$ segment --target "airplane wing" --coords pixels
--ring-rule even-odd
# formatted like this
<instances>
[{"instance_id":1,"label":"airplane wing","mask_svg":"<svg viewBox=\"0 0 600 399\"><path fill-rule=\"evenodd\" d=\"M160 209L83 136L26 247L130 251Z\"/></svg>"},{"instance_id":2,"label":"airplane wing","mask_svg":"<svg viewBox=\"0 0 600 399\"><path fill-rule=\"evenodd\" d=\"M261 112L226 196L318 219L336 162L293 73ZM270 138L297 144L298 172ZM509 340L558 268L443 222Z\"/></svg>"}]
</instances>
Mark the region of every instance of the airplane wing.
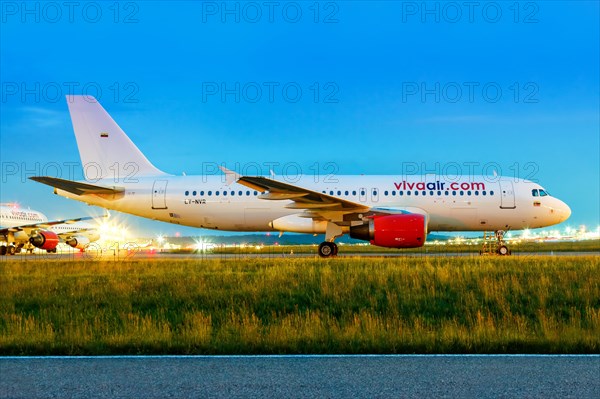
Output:
<instances>
[{"instance_id":1,"label":"airplane wing","mask_svg":"<svg viewBox=\"0 0 600 399\"><path fill-rule=\"evenodd\" d=\"M352 220L359 220L366 217L378 215L407 214L417 213L427 216L426 212L420 208L410 207L399 208L383 207L373 207L334 196L264 177L256 177L236 175L237 183L262 192L257 198L268 200L289 200L294 201L285 208L303 210L301 216L318 220L327 220L339 225L349 225ZM234 173L229 170L225 173Z\"/></svg>"},{"instance_id":2,"label":"airplane wing","mask_svg":"<svg viewBox=\"0 0 600 399\"><path fill-rule=\"evenodd\" d=\"M30 177L30 179L50 186L65 191L78 195L98 195L102 196L120 194L124 193L125 188L113 186L109 187L80 182L45 176L40 176L38 177Z\"/></svg>"},{"instance_id":3,"label":"airplane wing","mask_svg":"<svg viewBox=\"0 0 600 399\"><path fill-rule=\"evenodd\" d=\"M250 188L263 192L257 198L268 200L292 200L293 202L285 207L291 209L310 210L311 212L328 211L326 212L336 211L345 213L364 212L369 211L370 207L351 201L286 183L263 177L240 176L237 182Z\"/></svg>"}]
</instances>

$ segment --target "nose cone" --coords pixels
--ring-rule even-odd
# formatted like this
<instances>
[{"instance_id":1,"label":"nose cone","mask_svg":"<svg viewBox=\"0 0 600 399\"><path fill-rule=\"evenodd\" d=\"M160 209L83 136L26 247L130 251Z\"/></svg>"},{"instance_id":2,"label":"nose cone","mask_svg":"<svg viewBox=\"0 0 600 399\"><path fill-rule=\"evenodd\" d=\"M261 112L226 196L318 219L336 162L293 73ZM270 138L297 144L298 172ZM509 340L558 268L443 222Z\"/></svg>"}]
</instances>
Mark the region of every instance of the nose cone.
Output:
<instances>
[{"instance_id":1,"label":"nose cone","mask_svg":"<svg viewBox=\"0 0 600 399\"><path fill-rule=\"evenodd\" d=\"M559 205L557 206L557 210L560 218L559 223L564 221L568 219L569 218L571 214L571 210L569 206L565 203L564 202L559 200Z\"/></svg>"}]
</instances>

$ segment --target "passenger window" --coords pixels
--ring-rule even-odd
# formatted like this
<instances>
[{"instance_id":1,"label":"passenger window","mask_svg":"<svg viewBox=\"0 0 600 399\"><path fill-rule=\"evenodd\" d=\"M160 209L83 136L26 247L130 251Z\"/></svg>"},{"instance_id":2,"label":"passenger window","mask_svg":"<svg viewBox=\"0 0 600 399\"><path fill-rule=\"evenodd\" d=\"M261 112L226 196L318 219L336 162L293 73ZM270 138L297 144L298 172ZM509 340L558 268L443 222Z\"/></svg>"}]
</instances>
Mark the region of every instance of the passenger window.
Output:
<instances>
[{"instance_id":1,"label":"passenger window","mask_svg":"<svg viewBox=\"0 0 600 399\"><path fill-rule=\"evenodd\" d=\"M349 193L346 189L345 194L347 197L349 194Z\"/></svg>"},{"instance_id":2,"label":"passenger window","mask_svg":"<svg viewBox=\"0 0 600 399\"><path fill-rule=\"evenodd\" d=\"M197 195L197 192L195 191L193 191L192 195L195 196Z\"/></svg>"},{"instance_id":3,"label":"passenger window","mask_svg":"<svg viewBox=\"0 0 600 399\"><path fill-rule=\"evenodd\" d=\"M227 196L227 191L224 191L223 194L225 196Z\"/></svg>"},{"instance_id":4,"label":"passenger window","mask_svg":"<svg viewBox=\"0 0 600 399\"><path fill-rule=\"evenodd\" d=\"M185 191L185 196L188 196L189 195L189 191Z\"/></svg>"},{"instance_id":5,"label":"passenger window","mask_svg":"<svg viewBox=\"0 0 600 399\"><path fill-rule=\"evenodd\" d=\"M471 195L471 191L467 191L467 195L470 196Z\"/></svg>"},{"instance_id":6,"label":"passenger window","mask_svg":"<svg viewBox=\"0 0 600 399\"><path fill-rule=\"evenodd\" d=\"M494 191L490 191L490 195L493 196L494 195Z\"/></svg>"},{"instance_id":7,"label":"passenger window","mask_svg":"<svg viewBox=\"0 0 600 399\"><path fill-rule=\"evenodd\" d=\"M352 191L352 195L355 196L356 196L356 191Z\"/></svg>"},{"instance_id":8,"label":"passenger window","mask_svg":"<svg viewBox=\"0 0 600 399\"><path fill-rule=\"evenodd\" d=\"M212 196L212 191L208 191L208 196Z\"/></svg>"},{"instance_id":9,"label":"passenger window","mask_svg":"<svg viewBox=\"0 0 600 399\"><path fill-rule=\"evenodd\" d=\"M388 196L388 191L384 191L384 195L387 196Z\"/></svg>"},{"instance_id":10,"label":"passenger window","mask_svg":"<svg viewBox=\"0 0 600 399\"><path fill-rule=\"evenodd\" d=\"M219 196L220 192L218 191L216 191L215 194L217 196Z\"/></svg>"}]
</instances>

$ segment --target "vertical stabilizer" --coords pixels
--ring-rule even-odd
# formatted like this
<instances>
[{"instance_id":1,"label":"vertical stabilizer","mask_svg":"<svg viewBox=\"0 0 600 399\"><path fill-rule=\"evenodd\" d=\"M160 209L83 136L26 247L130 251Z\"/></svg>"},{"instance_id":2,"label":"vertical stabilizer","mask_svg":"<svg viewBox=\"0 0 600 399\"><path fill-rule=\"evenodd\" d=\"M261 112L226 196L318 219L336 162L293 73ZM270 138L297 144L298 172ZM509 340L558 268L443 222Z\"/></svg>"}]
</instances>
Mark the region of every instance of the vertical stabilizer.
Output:
<instances>
[{"instance_id":1,"label":"vertical stabilizer","mask_svg":"<svg viewBox=\"0 0 600 399\"><path fill-rule=\"evenodd\" d=\"M136 177L162 176L166 174L153 166L137 147L104 109L93 96L74 95L66 97L80 155L85 178L92 181L104 178L109 178L117 181L135 181Z\"/></svg>"}]
</instances>

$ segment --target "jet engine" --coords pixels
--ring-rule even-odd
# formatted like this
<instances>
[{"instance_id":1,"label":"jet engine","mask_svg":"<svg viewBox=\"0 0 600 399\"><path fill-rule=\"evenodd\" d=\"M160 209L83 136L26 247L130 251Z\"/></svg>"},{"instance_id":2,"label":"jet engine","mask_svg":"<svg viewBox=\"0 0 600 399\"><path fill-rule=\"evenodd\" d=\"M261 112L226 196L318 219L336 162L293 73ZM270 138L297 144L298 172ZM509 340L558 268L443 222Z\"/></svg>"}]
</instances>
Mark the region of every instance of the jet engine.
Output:
<instances>
[{"instance_id":1,"label":"jet engine","mask_svg":"<svg viewBox=\"0 0 600 399\"><path fill-rule=\"evenodd\" d=\"M59 238L57 234L51 231L42 230L34 234L29 238L29 242L34 246L41 249L50 250L54 250L57 246L59 242Z\"/></svg>"},{"instance_id":2,"label":"jet engine","mask_svg":"<svg viewBox=\"0 0 600 399\"><path fill-rule=\"evenodd\" d=\"M414 248L423 246L425 242L427 233L426 220L424 215L418 214L402 214L400 215L392 215L374 216L368 222L361 225L350 227L350 237L358 239L370 241L371 244L383 247L398 248Z\"/></svg>"},{"instance_id":3,"label":"jet engine","mask_svg":"<svg viewBox=\"0 0 600 399\"><path fill-rule=\"evenodd\" d=\"M66 240L65 242L70 246L77 249L84 249L89 245L90 241L89 237L83 236L73 236Z\"/></svg>"}]
</instances>

